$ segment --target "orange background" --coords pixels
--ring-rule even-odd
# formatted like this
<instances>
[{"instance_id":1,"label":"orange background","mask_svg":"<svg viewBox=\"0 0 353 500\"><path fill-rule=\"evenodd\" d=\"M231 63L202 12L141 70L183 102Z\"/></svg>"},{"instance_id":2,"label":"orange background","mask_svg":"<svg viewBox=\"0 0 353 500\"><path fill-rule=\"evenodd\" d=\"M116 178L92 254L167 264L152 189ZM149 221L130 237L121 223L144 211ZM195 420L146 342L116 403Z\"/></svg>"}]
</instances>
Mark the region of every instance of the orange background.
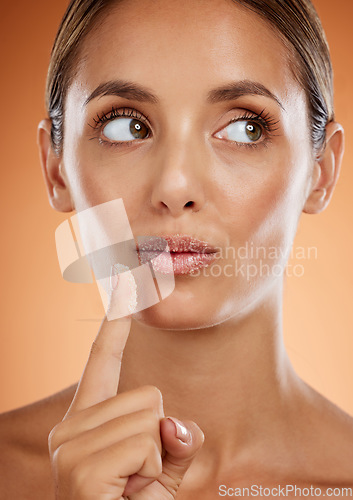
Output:
<instances>
[{"instance_id":1,"label":"orange background","mask_svg":"<svg viewBox=\"0 0 353 500\"><path fill-rule=\"evenodd\" d=\"M2 240L1 251L1 316L0 375L1 385L0 412L20 406L49 395L77 381L83 368L92 341L97 331L103 310L95 284L85 285L67 283L62 279L57 261L54 237L55 228L68 216L53 211L48 203L39 163L36 142L36 124L45 116L44 101L44 84L51 46L58 25L66 6L66 0L37 0L33 2L17 0L1 7L1 42L1 188ZM301 278L287 278L285 290L285 342L295 367L304 379L331 400L353 415L353 392L351 388L353 377L353 309L352 305L353 277L352 265L353 159L352 123L353 107L351 84L353 77L353 60L351 53L353 34L351 23L353 16L353 2L345 0L316 0L315 4L322 19L330 45L335 73L336 117L345 127L347 140L346 153L341 176L331 205L320 215L303 215L295 244L305 248L317 246L318 258L303 261L305 273Z\"/></svg>"}]
</instances>

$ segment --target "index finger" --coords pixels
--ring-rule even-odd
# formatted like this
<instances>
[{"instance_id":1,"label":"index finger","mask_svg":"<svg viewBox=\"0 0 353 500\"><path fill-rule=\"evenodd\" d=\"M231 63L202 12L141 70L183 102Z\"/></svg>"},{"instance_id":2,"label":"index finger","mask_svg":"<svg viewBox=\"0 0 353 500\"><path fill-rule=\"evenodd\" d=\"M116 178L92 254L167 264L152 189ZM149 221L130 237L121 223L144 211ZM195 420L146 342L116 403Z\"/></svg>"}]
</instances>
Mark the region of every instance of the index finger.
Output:
<instances>
[{"instance_id":1,"label":"index finger","mask_svg":"<svg viewBox=\"0 0 353 500\"><path fill-rule=\"evenodd\" d=\"M109 320L115 307L116 308L133 303L133 294L137 292L133 288L131 280L132 276L131 272L126 272L115 277L115 288L112 292L109 310L103 320L98 333L92 345L89 357L77 388L75 395L65 418L72 414L101 402L116 395L119 381L123 353L130 330L131 326L131 314L125 317Z\"/></svg>"}]
</instances>

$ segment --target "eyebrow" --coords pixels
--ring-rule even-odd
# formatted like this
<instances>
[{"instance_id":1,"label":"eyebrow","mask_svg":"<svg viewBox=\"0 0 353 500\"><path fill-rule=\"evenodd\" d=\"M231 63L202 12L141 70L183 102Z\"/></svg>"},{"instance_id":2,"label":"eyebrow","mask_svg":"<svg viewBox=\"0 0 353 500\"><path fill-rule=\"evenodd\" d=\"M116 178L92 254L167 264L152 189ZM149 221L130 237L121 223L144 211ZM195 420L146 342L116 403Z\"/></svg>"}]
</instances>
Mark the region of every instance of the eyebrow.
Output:
<instances>
[{"instance_id":1,"label":"eyebrow","mask_svg":"<svg viewBox=\"0 0 353 500\"><path fill-rule=\"evenodd\" d=\"M100 84L89 96L83 104L86 105L95 98L100 98L106 96L116 96L147 103L156 104L160 102L159 98L151 91L145 87L130 81L116 80ZM253 95L264 96L272 99L284 110L283 106L279 99L267 88L263 84L249 80L243 80L230 83L214 89L210 91L207 96L207 102L212 104L226 101L235 100L246 95Z\"/></svg>"},{"instance_id":2,"label":"eyebrow","mask_svg":"<svg viewBox=\"0 0 353 500\"><path fill-rule=\"evenodd\" d=\"M99 98L106 96L116 96L125 98L130 100L134 100L142 102L147 102L153 104L158 104L160 99L156 96L148 89L130 81L117 80L115 81L110 81L99 85L89 96L85 101L84 105L86 105L92 100L98 97Z\"/></svg>"},{"instance_id":3,"label":"eyebrow","mask_svg":"<svg viewBox=\"0 0 353 500\"><path fill-rule=\"evenodd\" d=\"M246 95L254 95L263 96L273 99L284 111L284 107L279 99L267 88L261 83L248 80L241 80L243 81L233 82L224 86L211 90L208 95L207 101L211 103L216 103L225 101L234 100Z\"/></svg>"}]
</instances>

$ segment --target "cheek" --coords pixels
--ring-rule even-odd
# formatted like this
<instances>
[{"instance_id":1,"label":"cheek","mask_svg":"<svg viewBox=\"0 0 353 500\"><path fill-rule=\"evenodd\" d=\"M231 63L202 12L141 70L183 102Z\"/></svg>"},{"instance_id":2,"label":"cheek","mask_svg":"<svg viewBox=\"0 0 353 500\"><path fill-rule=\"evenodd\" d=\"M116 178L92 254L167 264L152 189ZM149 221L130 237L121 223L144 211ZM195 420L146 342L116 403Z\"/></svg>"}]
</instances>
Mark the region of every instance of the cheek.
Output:
<instances>
[{"instance_id":1,"label":"cheek","mask_svg":"<svg viewBox=\"0 0 353 500\"><path fill-rule=\"evenodd\" d=\"M131 167L127 159L125 160L120 156L107 159L107 155L99 154L99 148L90 148L83 142L74 144L74 140L66 147L64 159L65 168L76 210L81 211L89 207L95 206L114 199L123 198L126 206L132 197L136 200L136 192L137 183L133 176L134 169L126 167Z\"/></svg>"},{"instance_id":2,"label":"cheek","mask_svg":"<svg viewBox=\"0 0 353 500\"><path fill-rule=\"evenodd\" d=\"M224 209L220 209L220 214L227 227L227 232L233 240L232 244L236 247L250 241L259 246L286 246L290 244L294 236L299 218L303 205L303 195L309 166L307 153L300 156L294 156L289 148L254 166L237 167L226 184L228 186L227 190L223 190L223 199L219 200Z\"/></svg>"}]
</instances>

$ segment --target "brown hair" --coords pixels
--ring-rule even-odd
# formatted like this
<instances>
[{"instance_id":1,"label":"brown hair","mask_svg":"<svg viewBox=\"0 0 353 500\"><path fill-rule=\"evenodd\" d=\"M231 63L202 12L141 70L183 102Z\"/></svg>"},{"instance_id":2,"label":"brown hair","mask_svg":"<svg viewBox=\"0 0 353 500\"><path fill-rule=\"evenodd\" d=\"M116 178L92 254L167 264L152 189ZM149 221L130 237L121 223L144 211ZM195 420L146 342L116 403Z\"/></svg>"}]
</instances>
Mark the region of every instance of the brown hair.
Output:
<instances>
[{"instance_id":1,"label":"brown hair","mask_svg":"<svg viewBox=\"0 0 353 500\"><path fill-rule=\"evenodd\" d=\"M325 142L325 128L327 123L334 120L333 87L333 74L328 44L318 15L310 0L233 0L233 2L241 5L257 14L271 26L289 50L294 63L293 72L296 78L306 92L311 128L312 145L317 153L321 150ZM51 137L53 146L57 154L61 154L63 139L63 128L64 108L66 93L75 74L74 69L83 40L102 17L110 5L115 4L120 0L71 0L62 20L53 45L47 79L46 92L46 103L48 114L52 122Z\"/></svg>"}]
</instances>

